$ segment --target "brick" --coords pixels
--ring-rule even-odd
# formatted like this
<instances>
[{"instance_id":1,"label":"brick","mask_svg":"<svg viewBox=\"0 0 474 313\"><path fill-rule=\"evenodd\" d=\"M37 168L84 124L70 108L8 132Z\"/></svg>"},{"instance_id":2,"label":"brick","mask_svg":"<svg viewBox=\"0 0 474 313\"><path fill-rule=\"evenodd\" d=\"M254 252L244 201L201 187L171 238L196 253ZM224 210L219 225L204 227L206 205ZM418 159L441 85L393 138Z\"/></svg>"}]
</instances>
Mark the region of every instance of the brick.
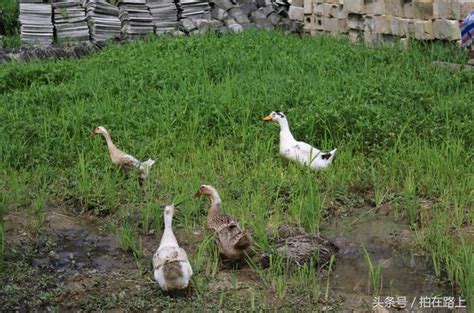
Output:
<instances>
[{"instance_id":1,"label":"brick","mask_svg":"<svg viewBox=\"0 0 474 313\"><path fill-rule=\"evenodd\" d=\"M304 10L304 14L312 14L313 12L313 1L311 0L304 0L304 7L303 5Z\"/></svg>"},{"instance_id":2,"label":"brick","mask_svg":"<svg viewBox=\"0 0 474 313\"><path fill-rule=\"evenodd\" d=\"M299 7L291 5L288 13L291 20L302 21L304 20L304 9L301 7Z\"/></svg>"},{"instance_id":3,"label":"brick","mask_svg":"<svg viewBox=\"0 0 474 313\"><path fill-rule=\"evenodd\" d=\"M400 37L404 37L408 35L409 33L409 19L406 19L398 17L392 17L391 22L391 32L392 34Z\"/></svg>"},{"instance_id":4,"label":"brick","mask_svg":"<svg viewBox=\"0 0 474 313\"><path fill-rule=\"evenodd\" d=\"M291 5L291 6L304 7L304 0L292 0Z\"/></svg>"},{"instance_id":5,"label":"brick","mask_svg":"<svg viewBox=\"0 0 474 313\"><path fill-rule=\"evenodd\" d=\"M385 1L386 0L375 0L373 7L373 14L376 15L382 15L386 14Z\"/></svg>"},{"instance_id":6,"label":"brick","mask_svg":"<svg viewBox=\"0 0 474 313\"><path fill-rule=\"evenodd\" d=\"M459 28L459 21L455 20L442 19L438 19L433 22L434 37L438 39L449 40L460 40L461 38Z\"/></svg>"},{"instance_id":7,"label":"brick","mask_svg":"<svg viewBox=\"0 0 474 313\"><path fill-rule=\"evenodd\" d=\"M409 1L405 1L403 4L403 16L404 18L413 19L414 17L414 8L413 1L411 0Z\"/></svg>"},{"instance_id":8,"label":"brick","mask_svg":"<svg viewBox=\"0 0 474 313\"><path fill-rule=\"evenodd\" d=\"M313 5L313 13L317 15L318 16L323 16L324 14L324 8L323 4L315 4L317 5Z\"/></svg>"},{"instance_id":9,"label":"brick","mask_svg":"<svg viewBox=\"0 0 474 313\"><path fill-rule=\"evenodd\" d=\"M330 18L324 17L323 20L323 29L326 31L334 33L344 33L348 31L347 20L348 19L344 19Z\"/></svg>"},{"instance_id":10,"label":"brick","mask_svg":"<svg viewBox=\"0 0 474 313\"><path fill-rule=\"evenodd\" d=\"M363 14L366 13L365 9L365 5L364 0L348 0L350 1L345 1L346 7L348 12L351 13Z\"/></svg>"},{"instance_id":11,"label":"brick","mask_svg":"<svg viewBox=\"0 0 474 313\"><path fill-rule=\"evenodd\" d=\"M349 34L349 38L352 43L358 43L362 35L360 31L352 29L349 29L348 36Z\"/></svg>"},{"instance_id":12,"label":"brick","mask_svg":"<svg viewBox=\"0 0 474 313\"><path fill-rule=\"evenodd\" d=\"M364 32L374 33L375 29L375 25L374 16L372 15L366 15L364 19Z\"/></svg>"},{"instance_id":13,"label":"brick","mask_svg":"<svg viewBox=\"0 0 474 313\"><path fill-rule=\"evenodd\" d=\"M456 11L455 14L460 17L459 19L461 20L465 18L470 12L474 10L474 0L458 0L458 1L460 5L460 11L458 15Z\"/></svg>"},{"instance_id":14,"label":"brick","mask_svg":"<svg viewBox=\"0 0 474 313\"><path fill-rule=\"evenodd\" d=\"M375 33L386 34L391 34L391 16L383 15L374 16L374 27Z\"/></svg>"},{"instance_id":15,"label":"brick","mask_svg":"<svg viewBox=\"0 0 474 313\"><path fill-rule=\"evenodd\" d=\"M348 25L349 29L359 30L363 30L364 28L364 15L359 14L349 13L348 16Z\"/></svg>"},{"instance_id":16,"label":"brick","mask_svg":"<svg viewBox=\"0 0 474 313\"><path fill-rule=\"evenodd\" d=\"M400 17L402 17L404 16L403 9L403 0L384 0L385 11L386 12L382 14Z\"/></svg>"},{"instance_id":17,"label":"brick","mask_svg":"<svg viewBox=\"0 0 474 313\"><path fill-rule=\"evenodd\" d=\"M365 0L364 2L365 8L365 12L368 14L374 14L375 0Z\"/></svg>"},{"instance_id":18,"label":"brick","mask_svg":"<svg viewBox=\"0 0 474 313\"><path fill-rule=\"evenodd\" d=\"M323 15L324 17L335 18L337 17L338 5L334 4L325 3L324 5L323 3Z\"/></svg>"},{"instance_id":19,"label":"brick","mask_svg":"<svg viewBox=\"0 0 474 313\"><path fill-rule=\"evenodd\" d=\"M367 45L375 47L380 46L380 44L382 40L382 34L377 34L372 32L368 32L366 31L363 36L364 40L364 41Z\"/></svg>"},{"instance_id":20,"label":"brick","mask_svg":"<svg viewBox=\"0 0 474 313\"><path fill-rule=\"evenodd\" d=\"M414 16L414 18L425 19L433 19L434 15L434 11L433 2L432 0L415 0L413 4Z\"/></svg>"},{"instance_id":21,"label":"brick","mask_svg":"<svg viewBox=\"0 0 474 313\"><path fill-rule=\"evenodd\" d=\"M434 39L433 22L430 20L415 20L414 23L414 35L416 39L423 40L430 40Z\"/></svg>"}]
</instances>

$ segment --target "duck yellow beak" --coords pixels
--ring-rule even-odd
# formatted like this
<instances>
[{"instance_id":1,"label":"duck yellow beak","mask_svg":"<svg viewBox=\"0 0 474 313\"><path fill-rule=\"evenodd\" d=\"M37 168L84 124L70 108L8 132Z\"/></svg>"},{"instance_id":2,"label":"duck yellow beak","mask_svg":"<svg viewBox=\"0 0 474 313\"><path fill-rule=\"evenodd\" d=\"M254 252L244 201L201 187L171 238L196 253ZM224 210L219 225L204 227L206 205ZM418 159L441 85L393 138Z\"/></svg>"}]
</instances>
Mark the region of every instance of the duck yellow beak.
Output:
<instances>
[{"instance_id":1,"label":"duck yellow beak","mask_svg":"<svg viewBox=\"0 0 474 313\"><path fill-rule=\"evenodd\" d=\"M264 117L263 120L264 122L268 122L272 120L272 117L269 115L268 115Z\"/></svg>"}]
</instances>

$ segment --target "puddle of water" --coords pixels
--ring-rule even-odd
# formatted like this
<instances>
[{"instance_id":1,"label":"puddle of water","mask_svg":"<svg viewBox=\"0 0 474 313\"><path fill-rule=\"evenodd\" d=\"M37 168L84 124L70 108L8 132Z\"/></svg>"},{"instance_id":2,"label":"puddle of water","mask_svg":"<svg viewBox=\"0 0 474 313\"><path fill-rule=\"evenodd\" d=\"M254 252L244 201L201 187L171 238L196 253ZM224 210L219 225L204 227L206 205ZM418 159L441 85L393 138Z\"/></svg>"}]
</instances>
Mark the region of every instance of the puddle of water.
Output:
<instances>
[{"instance_id":1,"label":"puddle of water","mask_svg":"<svg viewBox=\"0 0 474 313\"><path fill-rule=\"evenodd\" d=\"M333 221L329 227L322 228L321 232L329 238L335 238L335 242L341 247L341 255L337 259L333 273L330 277L330 286L336 293L366 295L373 294L368 290L369 278L368 264L364 257L363 246L367 250L373 265L381 265L382 281L381 295L397 297L402 296L409 298L425 296L453 296L452 290L446 286L441 284L436 280L430 257L425 255L417 255L409 248L415 237L406 224L394 222L390 216L380 216L373 214L368 214L353 224L354 219L346 218L342 220Z\"/></svg>"},{"instance_id":2,"label":"puddle of water","mask_svg":"<svg viewBox=\"0 0 474 313\"><path fill-rule=\"evenodd\" d=\"M47 216L47 234L43 239L38 249L38 253L33 259L33 266L51 270L60 273L73 274L87 270L95 270L103 272L107 272L133 268L133 263L123 254L118 245L114 236L110 234L102 236L97 228L87 222L81 223L81 221L75 218L53 213Z\"/></svg>"}]
</instances>

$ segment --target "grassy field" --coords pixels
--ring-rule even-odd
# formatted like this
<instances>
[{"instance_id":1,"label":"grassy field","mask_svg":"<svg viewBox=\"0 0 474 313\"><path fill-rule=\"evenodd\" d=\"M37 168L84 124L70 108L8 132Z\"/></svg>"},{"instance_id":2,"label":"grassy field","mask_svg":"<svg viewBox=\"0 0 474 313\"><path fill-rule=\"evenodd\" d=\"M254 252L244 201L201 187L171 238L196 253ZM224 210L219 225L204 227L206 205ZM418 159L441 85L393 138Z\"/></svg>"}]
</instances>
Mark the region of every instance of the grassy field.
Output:
<instances>
[{"instance_id":1,"label":"grassy field","mask_svg":"<svg viewBox=\"0 0 474 313\"><path fill-rule=\"evenodd\" d=\"M192 284L197 294L190 300L171 299L160 303L157 290L144 292L127 303L121 297L93 302L100 307L164 308L193 307L208 303L214 308L295 308L294 299L303 299L303 309L315 308L331 286L320 283L313 268L303 268L291 274L277 264L266 270L251 266L261 287L240 298L228 293L215 294L210 291L220 266L210 236L196 241L196 233L205 234L206 202L190 199L202 183L213 184L221 193L224 210L238 217L242 225L253 233L255 253L270 248L269 234L282 223L297 222L308 231L315 232L335 219L334 205L350 212L352 199L364 199L370 212L386 204L396 223L408 223L416 239L415 249L430 254L438 278L448 281L474 308L474 265L472 232L474 219L473 122L474 72L435 68L430 63L435 60L466 62L450 47L413 45L409 50L383 48L375 50L331 38L310 38L263 32L247 32L238 36L167 38L110 47L88 59L1 65L0 70L0 167L1 215L24 214L31 220L29 231L34 239L42 235L45 210L52 207L67 216L93 216L95 221L116 235L122 248L134 256L139 270L137 279L150 279L149 257L143 254L143 244L152 229L157 248L162 228L161 204L182 202L174 224L194 253L190 254L195 273ZM278 127L262 123L263 116L274 110L286 112L295 137L323 149L338 148L338 158L329 170L313 172L285 162L278 156ZM90 138L90 132L98 125L107 127L118 147L142 159L153 158L157 161L147 184L141 189L134 177L127 179L111 165L103 138ZM10 277L37 270L30 264L16 263L19 247L10 245L8 223L0 223L0 253L10 286L22 286ZM62 287L47 287L49 276L42 273L34 285L46 293L42 303L29 303L20 290L0 291L0 296L23 300L26 307L58 306ZM136 213L140 219L126 219Z\"/></svg>"}]
</instances>

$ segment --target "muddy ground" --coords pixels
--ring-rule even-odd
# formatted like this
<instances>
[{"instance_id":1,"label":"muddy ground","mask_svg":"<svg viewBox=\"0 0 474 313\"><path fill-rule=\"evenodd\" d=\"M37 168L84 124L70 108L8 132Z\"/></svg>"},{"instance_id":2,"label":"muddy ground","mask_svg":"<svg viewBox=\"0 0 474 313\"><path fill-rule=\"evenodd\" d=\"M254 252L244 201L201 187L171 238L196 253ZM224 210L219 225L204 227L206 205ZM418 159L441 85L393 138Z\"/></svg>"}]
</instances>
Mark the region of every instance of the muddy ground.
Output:
<instances>
[{"instance_id":1,"label":"muddy ground","mask_svg":"<svg viewBox=\"0 0 474 313\"><path fill-rule=\"evenodd\" d=\"M381 294L388 296L404 296L411 300L415 297L440 295L445 296L456 295L456 290L435 277L430 257L416 249L416 235L402 216L394 223L393 211L388 202L376 210L363 200L352 204L350 209L336 201L328 207L326 221L321 224L321 233L332 240L340 249L333 274L326 276L327 272L321 271L319 298L291 292L283 299L278 298L274 289L265 287L257 274L247 264L235 269L222 264L217 275L197 278L192 284L207 285L199 291L195 287L188 293L170 295L162 292L154 281L151 266L151 256L159 244L161 233L151 233L143 238L144 256L136 260L131 253L124 253L119 246L113 227L118 224L113 216L99 217L85 213L75 214L71 210L50 206L46 209L44 224L40 231L36 231L31 218L22 213L12 212L5 217L8 251L0 277L2 284L0 299L2 311L58 310L63 311L145 311L160 311L168 309L190 310L245 309L284 309L308 311L317 308L338 311L371 311L373 299L369 290L367 263L363 256L363 246L369 252L374 264L381 264L383 277ZM198 243L206 234L194 230L191 239L180 230L175 230L178 239L191 256L194 252ZM411 310L390 310L401 312L430 312L415 307ZM329 286L329 299L323 301L324 287ZM434 312L454 312L446 309L438 309ZM463 308L456 312L466 312Z\"/></svg>"}]
</instances>

